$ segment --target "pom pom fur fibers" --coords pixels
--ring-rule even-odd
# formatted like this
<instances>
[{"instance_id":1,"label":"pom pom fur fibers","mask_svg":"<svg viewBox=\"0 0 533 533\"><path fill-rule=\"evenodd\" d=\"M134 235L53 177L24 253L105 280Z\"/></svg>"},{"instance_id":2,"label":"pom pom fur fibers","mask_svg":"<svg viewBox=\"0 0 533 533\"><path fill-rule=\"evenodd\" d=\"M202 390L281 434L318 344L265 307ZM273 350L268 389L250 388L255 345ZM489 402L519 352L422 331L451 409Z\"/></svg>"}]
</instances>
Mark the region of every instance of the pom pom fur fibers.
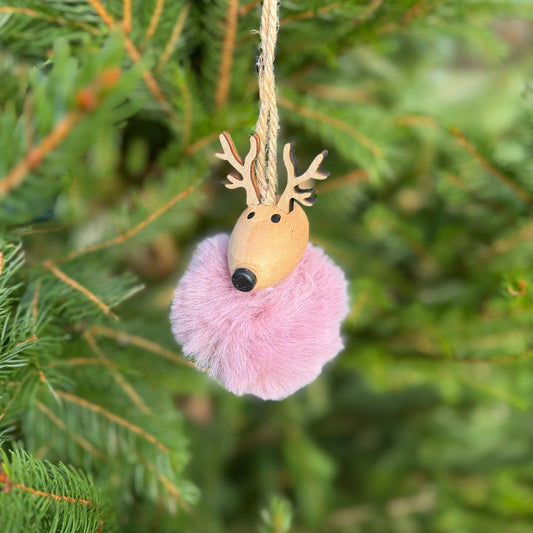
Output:
<instances>
[{"instance_id":1,"label":"pom pom fur fibers","mask_svg":"<svg viewBox=\"0 0 533 533\"><path fill-rule=\"evenodd\" d=\"M210 377L217 379L230 391L239 395L250 393L264 399L281 400L314 380L320 373L324 364L338 354L343 347L340 326L348 311L347 283L341 269L318 247L308 244L302 259L289 276L273 287L249 292L242 292L233 288L227 262L228 235L220 234L206 239L199 244L188 268L177 288L172 302L170 319L173 333L186 356L194 360L197 366L207 370Z\"/></svg>"}]
</instances>

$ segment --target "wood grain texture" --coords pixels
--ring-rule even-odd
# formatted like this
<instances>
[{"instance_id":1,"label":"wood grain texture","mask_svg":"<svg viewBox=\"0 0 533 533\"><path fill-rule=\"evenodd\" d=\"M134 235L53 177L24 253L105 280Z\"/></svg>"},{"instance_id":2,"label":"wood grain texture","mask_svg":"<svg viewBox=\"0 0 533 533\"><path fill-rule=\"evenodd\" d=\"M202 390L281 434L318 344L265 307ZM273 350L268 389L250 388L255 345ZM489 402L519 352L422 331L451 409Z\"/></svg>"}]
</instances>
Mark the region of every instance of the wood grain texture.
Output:
<instances>
[{"instance_id":1,"label":"wood grain texture","mask_svg":"<svg viewBox=\"0 0 533 533\"><path fill-rule=\"evenodd\" d=\"M306 248L309 236L309 224L304 210L296 202L309 206L315 202L313 197L314 189L301 187L311 179L322 180L326 179L330 173L318 169L328 152L325 150L317 155L304 173L297 175L293 144L286 144L284 148L284 162L287 173L287 185L281 197L276 197L274 205L262 203L254 168L260 147L260 137L255 133L250 139L250 149L244 160L239 154L229 133L225 131L219 136L223 152L215 155L229 162L236 171L229 174L226 187L231 189L242 188L246 189L246 202L248 207L240 216L231 235L228 252L228 263L231 277L239 269L246 269L254 275L256 280L249 281L241 278L245 272L238 272L233 280L235 286L238 290L249 291L251 286L256 290L273 286L283 279L296 267Z\"/></svg>"},{"instance_id":2,"label":"wood grain texture","mask_svg":"<svg viewBox=\"0 0 533 533\"><path fill-rule=\"evenodd\" d=\"M254 290L262 289L273 286L286 277L296 266L300 260L306 248L309 236L309 226L307 217L304 210L297 204L291 213L286 213L271 205L259 205L250 207L243 211L237 222L231 235L228 252L228 263L231 275L238 268L245 268L250 270L255 274L257 281ZM272 217L279 218L278 222L273 222ZM252 218L248 218L252 212L256 213Z\"/></svg>"},{"instance_id":3,"label":"wood grain texture","mask_svg":"<svg viewBox=\"0 0 533 533\"><path fill-rule=\"evenodd\" d=\"M255 175L254 165L259 149L259 136L255 133L250 139L250 149L244 160L237 151L229 132L225 131L219 137L223 152L215 154L218 158L228 161L237 173L232 172L227 175L228 181L226 187L230 189L243 188L246 190L246 205L251 206L260 205L260 195Z\"/></svg>"}]
</instances>

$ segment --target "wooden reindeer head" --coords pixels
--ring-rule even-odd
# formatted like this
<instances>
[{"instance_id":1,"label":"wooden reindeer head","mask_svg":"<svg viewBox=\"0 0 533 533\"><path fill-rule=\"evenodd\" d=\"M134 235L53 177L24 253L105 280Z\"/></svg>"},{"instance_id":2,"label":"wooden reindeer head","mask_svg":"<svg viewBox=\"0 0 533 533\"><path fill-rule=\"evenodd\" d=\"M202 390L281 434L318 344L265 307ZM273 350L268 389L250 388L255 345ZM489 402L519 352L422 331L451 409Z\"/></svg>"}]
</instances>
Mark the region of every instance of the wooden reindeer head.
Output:
<instances>
[{"instance_id":1,"label":"wooden reindeer head","mask_svg":"<svg viewBox=\"0 0 533 533\"><path fill-rule=\"evenodd\" d=\"M233 284L240 291L247 292L253 289L263 289L274 285L286 277L299 262L305 250L309 235L309 226L306 214L296 201L308 206L314 203L314 188L301 188L300 185L311 179L324 180L330 174L318 169L327 154L326 150L317 156L303 175L296 176L296 163L292 144L286 144L284 148L284 162L287 172L287 186L274 205L262 204L258 185L255 176L254 164L259 150L259 137L256 133L250 139L250 150L244 160L239 156L229 132L224 132L219 136L223 152L215 155L221 159L227 160L236 171L228 174L227 189L245 188L247 207L240 216L231 235L228 252L228 262Z\"/></svg>"}]
</instances>

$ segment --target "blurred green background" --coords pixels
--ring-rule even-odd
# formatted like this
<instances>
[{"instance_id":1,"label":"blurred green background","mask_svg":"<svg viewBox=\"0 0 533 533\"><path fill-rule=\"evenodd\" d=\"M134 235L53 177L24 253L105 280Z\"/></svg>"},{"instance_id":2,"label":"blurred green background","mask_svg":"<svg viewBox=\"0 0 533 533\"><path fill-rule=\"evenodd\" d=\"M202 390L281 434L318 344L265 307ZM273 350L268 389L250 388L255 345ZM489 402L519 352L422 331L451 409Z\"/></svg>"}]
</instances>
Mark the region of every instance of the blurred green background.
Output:
<instances>
[{"instance_id":1,"label":"blurred green background","mask_svg":"<svg viewBox=\"0 0 533 533\"><path fill-rule=\"evenodd\" d=\"M312 239L344 269L350 281L351 310L342 330L347 346L314 383L280 403L235 396L185 364L170 333L168 313L173 291L200 239L231 228L244 206L244 195L223 188L227 165L215 159L220 131L229 130L243 152L258 115L256 61L261 3L234 0L160 1L0 1L0 225L2 232L0 291L0 420L8 481L0 479L0 521L3 531L245 532L344 533L533 533L532 307L533 257L533 3L529 0L281 1L276 68L281 143L293 141L302 169L325 147L330 178L317 185L318 203L308 211ZM78 517L64 500L44 506L21 485L51 493L93 494L103 502ZM38 474L41 459L74 466L68 473L51 470L61 486ZM95 481L92 489L79 474L83 469ZM30 456L11 456L9 450L23 448Z\"/></svg>"}]
</instances>

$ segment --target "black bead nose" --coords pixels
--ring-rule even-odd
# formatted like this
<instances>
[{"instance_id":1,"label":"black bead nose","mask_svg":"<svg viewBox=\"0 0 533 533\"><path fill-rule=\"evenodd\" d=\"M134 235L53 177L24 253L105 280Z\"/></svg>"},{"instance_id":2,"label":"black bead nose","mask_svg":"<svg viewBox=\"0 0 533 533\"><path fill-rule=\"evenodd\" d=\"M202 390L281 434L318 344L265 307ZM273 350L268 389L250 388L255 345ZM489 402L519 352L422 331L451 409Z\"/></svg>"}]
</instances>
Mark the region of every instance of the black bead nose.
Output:
<instances>
[{"instance_id":1,"label":"black bead nose","mask_svg":"<svg viewBox=\"0 0 533 533\"><path fill-rule=\"evenodd\" d=\"M244 292L248 292L252 290L256 285L257 279L254 273L248 269L244 268L239 268L235 270L232 276L232 282L235 288L240 291Z\"/></svg>"}]
</instances>

